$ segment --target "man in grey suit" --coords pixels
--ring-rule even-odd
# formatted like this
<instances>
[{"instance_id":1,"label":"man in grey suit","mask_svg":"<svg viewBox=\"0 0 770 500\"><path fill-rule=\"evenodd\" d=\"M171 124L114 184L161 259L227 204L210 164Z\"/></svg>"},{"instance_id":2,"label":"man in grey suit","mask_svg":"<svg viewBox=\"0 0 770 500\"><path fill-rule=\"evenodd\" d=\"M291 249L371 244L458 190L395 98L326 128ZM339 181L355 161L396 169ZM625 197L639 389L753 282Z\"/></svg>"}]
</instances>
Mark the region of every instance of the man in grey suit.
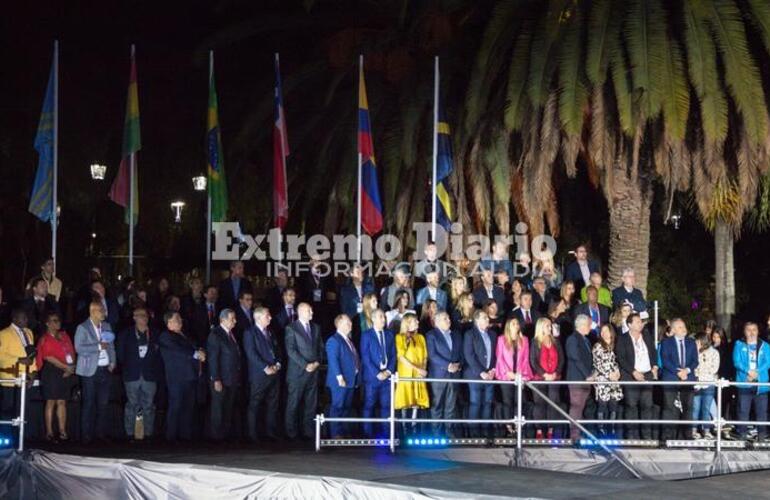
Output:
<instances>
[{"instance_id":1,"label":"man in grey suit","mask_svg":"<svg viewBox=\"0 0 770 500\"><path fill-rule=\"evenodd\" d=\"M110 324L105 321L106 314L104 307L100 301L94 301L89 306L89 317L77 327L74 339L77 356L76 374L80 377L82 393L81 426L81 438L84 444L92 442L94 431L98 440L106 440L107 419L107 409L111 374L116 365L116 355L114 347L115 336L111 329Z\"/></svg>"},{"instance_id":2,"label":"man in grey suit","mask_svg":"<svg viewBox=\"0 0 770 500\"><path fill-rule=\"evenodd\" d=\"M295 440L300 437L300 429L304 439L311 440L314 433L313 417L317 407L318 385L318 371L323 355L323 345L320 328L317 324L312 323L313 311L309 303L300 303L297 309L298 320L291 323L285 328L285 341L287 354L289 359L287 371L287 399L285 423L287 438ZM300 413L300 404L303 405Z\"/></svg>"}]
</instances>

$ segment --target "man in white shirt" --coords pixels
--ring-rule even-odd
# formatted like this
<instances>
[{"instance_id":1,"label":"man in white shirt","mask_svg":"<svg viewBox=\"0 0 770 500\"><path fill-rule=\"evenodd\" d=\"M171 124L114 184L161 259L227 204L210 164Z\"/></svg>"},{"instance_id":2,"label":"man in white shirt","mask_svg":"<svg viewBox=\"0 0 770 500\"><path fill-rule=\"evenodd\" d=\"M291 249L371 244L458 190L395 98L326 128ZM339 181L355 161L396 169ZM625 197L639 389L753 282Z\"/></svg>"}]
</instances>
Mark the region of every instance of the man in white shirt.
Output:
<instances>
[{"instance_id":1,"label":"man in white shirt","mask_svg":"<svg viewBox=\"0 0 770 500\"><path fill-rule=\"evenodd\" d=\"M81 427L81 437L84 444L89 444L94 436L94 429L97 439L104 441L107 437L107 412L111 375L116 365L116 355L114 347L115 336L109 324L105 320L105 309L100 301L94 301L89 306L89 318L79 325L76 330L74 341L77 358L76 374L80 377L82 394Z\"/></svg>"},{"instance_id":2,"label":"man in white shirt","mask_svg":"<svg viewBox=\"0 0 770 500\"><path fill-rule=\"evenodd\" d=\"M651 380L656 380L658 375L657 356L654 341L649 333L644 331L644 325L638 313L633 313L626 318L630 332L626 335L619 335L616 341L615 352L621 375L621 380L641 382ZM650 419L652 415L652 385L623 385L625 415L625 419ZM639 425L628 425L626 439L639 439ZM641 425L641 439L651 439L652 435L650 425Z\"/></svg>"}]
</instances>

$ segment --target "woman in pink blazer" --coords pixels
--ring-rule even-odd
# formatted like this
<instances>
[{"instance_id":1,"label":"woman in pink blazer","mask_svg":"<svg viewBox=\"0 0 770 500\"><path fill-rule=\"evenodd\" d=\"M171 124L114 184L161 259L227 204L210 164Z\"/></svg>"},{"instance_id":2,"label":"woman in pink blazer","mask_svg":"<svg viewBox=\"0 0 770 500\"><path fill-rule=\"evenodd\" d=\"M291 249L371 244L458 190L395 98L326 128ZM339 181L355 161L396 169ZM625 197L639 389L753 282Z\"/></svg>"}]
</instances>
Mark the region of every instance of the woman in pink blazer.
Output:
<instances>
[{"instance_id":1,"label":"woman in pink blazer","mask_svg":"<svg viewBox=\"0 0 770 500\"><path fill-rule=\"evenodd\" d=\"M529 360L529 346L528 339L523 334L519 321L513 317L506 322L503 333L498 337L496 347L496 380L515 380L517 373L521 375L522 380L526 381L531 379L533 375ZM503 405L503 419L511 419L515 412L514 408L517 404L517 389L515 384L501 385ZM511 424L506 426L510 435L514 434L514 428Z\"/></svg>"}]
</instances>

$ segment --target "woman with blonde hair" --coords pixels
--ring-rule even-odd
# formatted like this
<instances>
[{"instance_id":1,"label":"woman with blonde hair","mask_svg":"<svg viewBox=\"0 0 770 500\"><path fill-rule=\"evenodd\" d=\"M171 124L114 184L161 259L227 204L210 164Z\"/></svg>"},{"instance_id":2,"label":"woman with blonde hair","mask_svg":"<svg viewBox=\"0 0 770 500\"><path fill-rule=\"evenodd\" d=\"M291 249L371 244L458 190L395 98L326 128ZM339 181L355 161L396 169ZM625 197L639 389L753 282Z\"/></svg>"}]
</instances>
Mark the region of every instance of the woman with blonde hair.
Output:
<instances>
[{"instance_id":1,"label":"woman with blonde hair","mask_svg":"<svg viewBox=\"0 0 770 500\"><path fill-rule=\"evenodd\" d=\"M501 380L515 380L518 374L523 381L529 381L533 376L529 358L529 340L524 336L518 319L512 318L507 321L503 330L503 334L498 337L496 347L496 379ZM517 403L517 389L515 385L501 385L503 419L511 419L514 412L514 407ZM507 429L510 435L514 433L514 427L508 424Z\"/></svg>"},{"instance_id":2,"label":"woman with blonde hair","mask_svg":"<svg viewBox=\"0 0 770 500\"><path fill-rule=\"evenodd\" d=\"M397 372L399 377L408 378L425 378L427 374L427 363L428 357L426 341L424 336L418 332L418 320L416 314L408 313L402 317L400 331L395 337L397 361ZM401 410L402 418L409 418L416 419L419 409L429 409L429 395L426 383L417 381L399 381L396 386L394 406L396 410ZM416 428L416 422L409 426L413 432ZM402 427L405 433L407 428L405 423ZM409 415L411 409L411 418Z\"/></svg>"},{"instance_id":3,"label":"woman with blonde hair","mask_svg":"<svg viewBox=\"0 0 770 500\"><path fill-rule=\"evenodd\" d=\"M464 276L456 276L451 279L450 284L449 297L450 307L457 308L458 303L458 299L465 293L469 292L467 280Z\"/></svg>"},{"instance_id":4,"label":"woman with blonde hair","mask_svg":"<svg viewBox=\"0 0 770 500\"><path fill-rule=\"evenodd\" d=\"M371 292L365 294L362 299L362 310L359 316L360 320L360 332L366 331L368 329L372 328L372 314L378 307L378 297L376 293Z\"/></svg>"},{"instance_id":5,"label":"woman with blonde hair","mask_svg":"<svg viewBox=\"0 0 770 500\"><path fill-rule=\"evenodd\" d=\"M561 343L554 338L552 331L552 321L547 318L541 318L536 322L534 339L530 348L530 363L533 374L532 380L556 381L561 379L565 358ZM553 420L559 418L557 412L543 399L535 394L533 416L534 420L540 420L544 419ZM536 387L549 399L558 405L560 399L560 385L540 385ZM543 439L543 429L541 425L537 425L536 439ZM546 439L553 439L553 426L549 425L547 428Z\"/></svg>"},{"instance_id":6,"label":"woman with blonde hair","mask_svg":"<svg viewBox=\"0 0 770 500\"><path fill-rule=\"evenodd\" d=\"M452 313L451 318L453 327L461 333L464 333L473 326L473 317L475 310L472 293L466 292L458 298L457 308Z\"/></svg>"},{"instance_id":7,"label":"woman with blonde hair","mask_svg":"<svg viewBox=\"0 0 770 500\"><path fill-rule=\"evenodd\" d=\"M633 311L633 309L631 305L627 303L623 303L615 310L610 319L610 321L615 328L617 334L627 334L629 329L626 321L627 319Z\"/></svg>"}]
</instances>

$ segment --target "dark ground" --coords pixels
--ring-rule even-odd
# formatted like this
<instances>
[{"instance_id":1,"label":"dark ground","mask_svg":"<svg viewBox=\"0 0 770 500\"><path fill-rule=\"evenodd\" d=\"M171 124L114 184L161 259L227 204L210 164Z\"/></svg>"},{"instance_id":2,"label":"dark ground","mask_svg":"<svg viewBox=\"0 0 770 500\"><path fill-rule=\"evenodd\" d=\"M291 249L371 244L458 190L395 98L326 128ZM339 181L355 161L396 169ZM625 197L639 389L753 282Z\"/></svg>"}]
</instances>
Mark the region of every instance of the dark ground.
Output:
<instances>
[{"instance_id":1,"label":"dark ground","mask_svg":"<svg viewBox=\"0 0 770 500\"><path fill-rule=\"evenodd\" d=\"M681 481L630 480L493 465L482 465L419 457L406 450L398 450L394 456L385 449L325 449L319 453L313 452L311 444L295 445L275 444L268 447L235 443L222 446L203 444L171 449L164 445L115 445L85 448L75 445L46 447L48 451L71 454L116 458L130 458L156 462L187 463L232 468L267 470L282 473L339 477L399 485L477 494L564 499L649 499L656 498L741 499L770 498L770 475L767 470Z\"/></svg>"}]
</instances>

